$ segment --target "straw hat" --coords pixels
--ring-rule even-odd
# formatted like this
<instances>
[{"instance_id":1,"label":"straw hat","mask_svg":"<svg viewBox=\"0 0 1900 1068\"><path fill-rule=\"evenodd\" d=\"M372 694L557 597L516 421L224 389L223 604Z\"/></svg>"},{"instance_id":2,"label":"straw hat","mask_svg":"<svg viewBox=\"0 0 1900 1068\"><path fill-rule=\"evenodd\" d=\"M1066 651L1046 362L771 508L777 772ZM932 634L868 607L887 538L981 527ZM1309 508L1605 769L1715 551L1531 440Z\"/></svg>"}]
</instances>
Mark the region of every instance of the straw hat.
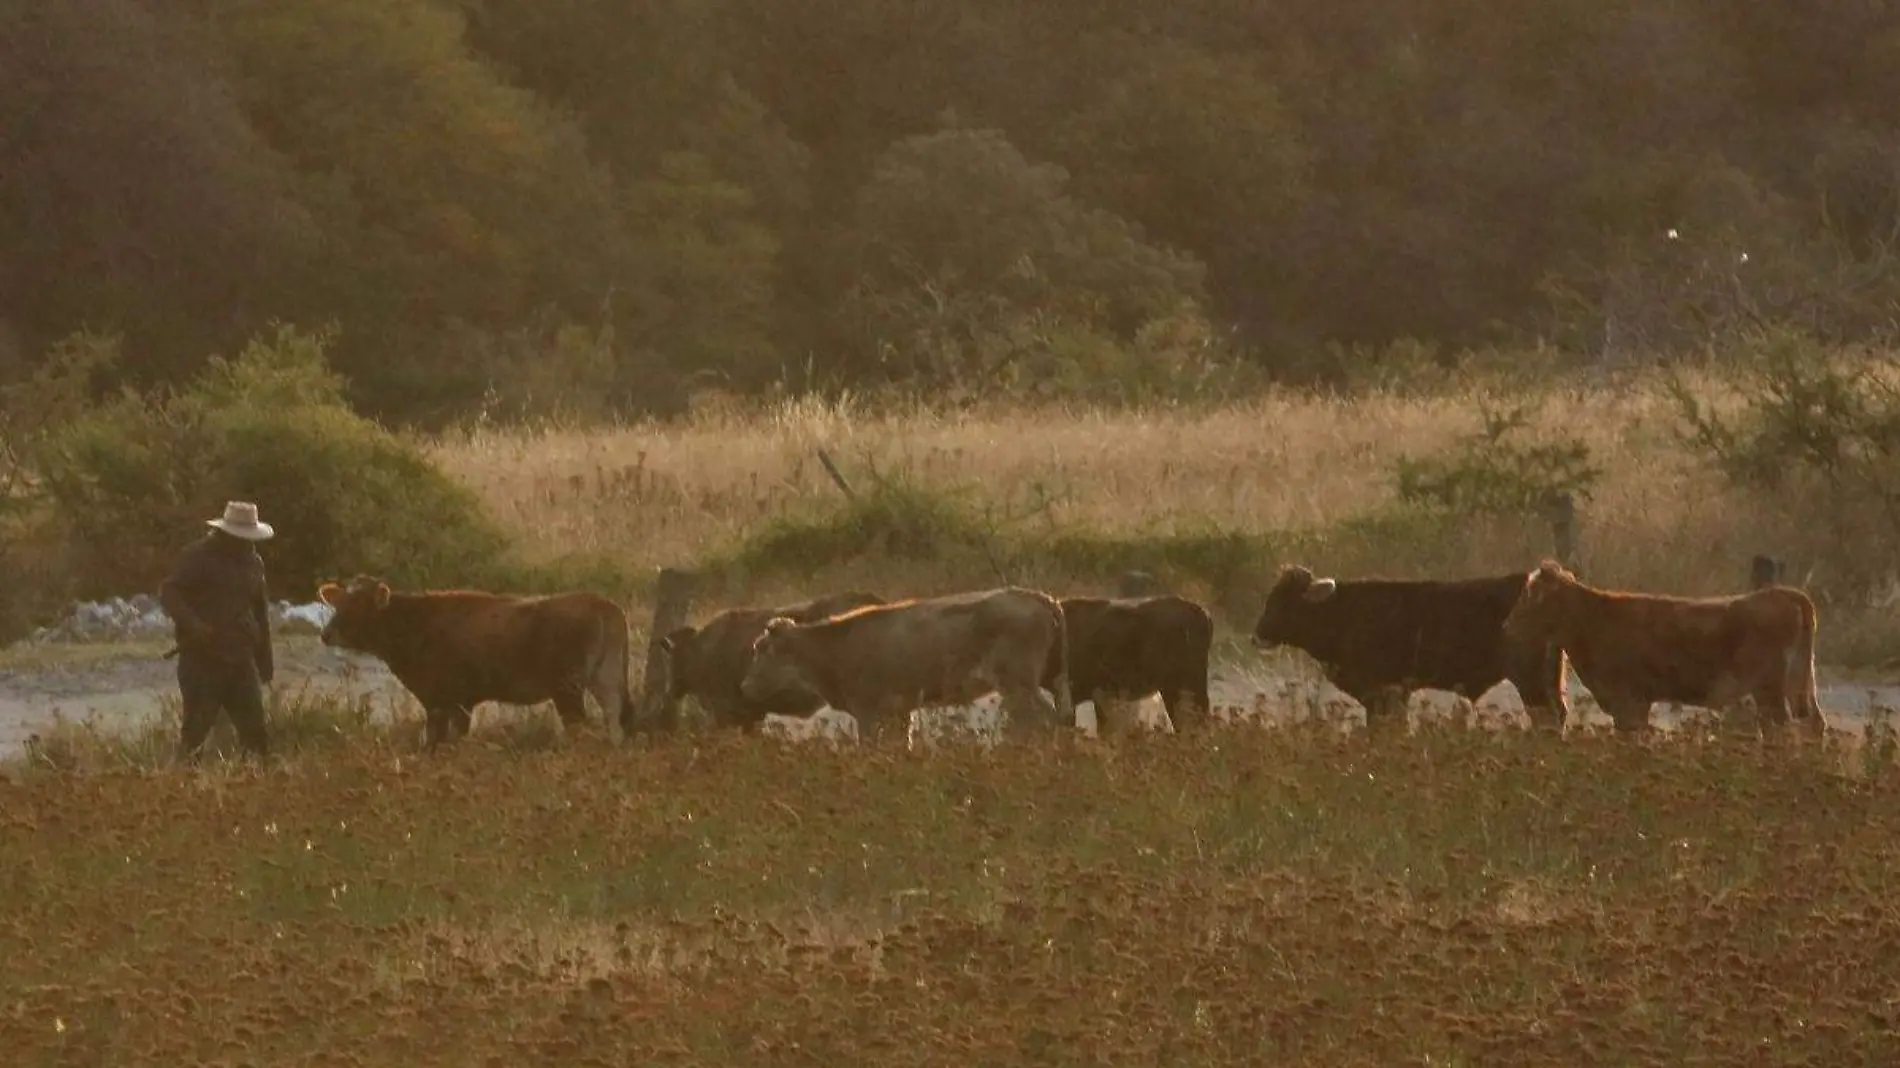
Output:
<instances>
[{"instance_id":1,"label":"straw hat","mask_svg":"<svg viewBox=\"0 0 1900 1068\"><path fill-rule=\"evenodd\" d=\"M275 536L272 525L259 521L257 506L249 502L232 501L227 503L224 514L221 518L206 521L208 526L247 541L265 541Z\"/></svg>"}]
</instances>

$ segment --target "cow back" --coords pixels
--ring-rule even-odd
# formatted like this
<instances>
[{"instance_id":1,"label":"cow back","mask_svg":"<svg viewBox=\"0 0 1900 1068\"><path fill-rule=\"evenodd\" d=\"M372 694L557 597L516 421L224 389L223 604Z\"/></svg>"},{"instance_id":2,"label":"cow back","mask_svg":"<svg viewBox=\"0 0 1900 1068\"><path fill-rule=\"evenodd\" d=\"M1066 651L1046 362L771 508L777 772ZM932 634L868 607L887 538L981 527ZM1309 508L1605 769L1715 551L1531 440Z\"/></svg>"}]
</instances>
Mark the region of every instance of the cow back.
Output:
<instances>
[{"instance_id":1,"label":"cow back","mask_svg":"<svg viewBox=\"0 0 1900 1068\"><path fill-rule=\"evenodd\" d=\"M1097 689L1131 693L1147 693L1190 685L1197 690L1205 687L1212 632L1212 618L1201 604L1172 594L1144 598L1066 598L1061 601L1068 625L1070 685L1079 698ZM1053 678L1058 668L1058 654L1052 651L1045 666L1045 679Z\"/></svg>"},{"instance_id":2,"label":"cow back","mask_svg":"<svg viewBox=\"0 0 1900 1068\"><path fill-rule=\"evenodd\" d=\"M1371 685L1398 683L1466 692L1470 698L1506 676L1509 657L1502 626L1525 586L1525 573L1504 576L1443 581L1340 580L1331 596L1322 601L1301 603L1287 624L1292 644L1327 666L1334 676Z\"/></svg>"},{"instance_id":3,"label":"cow back","mask_svg":"<svg viewBox=\"0 0 1900 1068\"><path fill-rule=\"evenodd\" d=\"M386 610L378 653L404 685L426 703L439 700L473 704L488 700L527 705L551 699L558 690L578 687L609 628L619 626L624 640L625 614L617 604L599 595L579 592L527 597L472 591L396 593Z\"/></svg>"},{"instance_id":4,"label":"cow back","mask_svg":"<svg viewBox=\"0 0 1900 1068\"><path fill-rule=\"evenodd\" d=\"M837 682L839 700L848 689L860 706L921 696L924 703L957 698L950 695L978 663L996 656L1028 658L1019 675L1036 680L1056 632L1057 601L1037 591L1010 587L865 607L799 628L799 645L814 673Z\"/></svg>"},{"instance_id":5,"label":"cow back","mask_svg":"<svg viewBox=\"0 0 1900 1068\"><path fill-rule=\"evenodd\" d=\"M786 617L798 622L810 622L864 606L884 603L875 594L853 591L775 607L736 607L718 613L674 652L675 694L692 694L720 725L745 725L763 721L767 715L806 716L824 706L823 698L809 692L789 694L764 702L748 701L739 688L751 658L753 644L771 618Z\"/></svg>"}]
</instances>

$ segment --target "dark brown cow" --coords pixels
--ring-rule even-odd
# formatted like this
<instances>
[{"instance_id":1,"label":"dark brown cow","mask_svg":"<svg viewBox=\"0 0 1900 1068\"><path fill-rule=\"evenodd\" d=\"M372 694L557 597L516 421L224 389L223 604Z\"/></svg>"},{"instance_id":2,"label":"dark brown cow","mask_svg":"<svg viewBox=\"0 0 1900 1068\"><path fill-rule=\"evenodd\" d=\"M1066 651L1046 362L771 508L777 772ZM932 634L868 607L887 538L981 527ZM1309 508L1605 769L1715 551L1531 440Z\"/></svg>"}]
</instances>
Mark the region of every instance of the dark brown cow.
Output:
<instances>
[{"instance_id":1,"label":"dark brown cow","mask_svg":"<svg viewBox=\"0 0 1900 1068\"><path fill-rule=\"evenodd\" d=\"M1577 675L1622 733L1647 729L1653 702L1666 701L1716 709L1729 718L1745 696L1753 699L1760 720L1776 727L1788 723L1791 712L1813 731L1824 734L1827 724L1818 704L1814 666L1817 611L1811 599L1799 589L1778 585L1735 596L1692 598L1604 590L1585 585L1559 563L1548 561L1526 578L1522 597L1504 625L1507 632L1524 640L1559 642L1575 664Z\"/></svg>"},{"instance_id":2,"label":"dark brown cow","mask_svg":"<svg viewBox=\"0 0 1900 1068\"><path fill-rule=\"evenodd\" d=\"M427 748L434 749L446 736L451 719L465 735L475 706L487 700L527 706L552 699L565 728L572 730L587 720L584 695L591 694L609 721L617 715L624 733L632 729L635 712L628 682L629 638L625 612L611 600L585 591L525 597L466 590L397 593L377 577L358 576L347 586L323 583L317 596L335 612L320 634L323 644L378 656L427 711Z\"/></svg>"},{"instance_id":3,"label":"dark brown cow","mask_svg":"<svg viewBox=\"0 0 1900 1068\"><path fill-rule=\"evenodd\" d=\"M659 718L666 729L676 725L679 702L691 694L711 713L715 724L753 731L771 714L804 718L824 706L823 698L809 690L789 690L766 700L749 701L739 688L751 661L753 643L773 617L785 617L802 624L884 601L871 593L847 592L775 608L732 608L716 614L701 627L682 626L663 637L660 642L667 683Z\"/></svg>"},{"instance_id":4,"label":"dark brown cow","mask_svg":"<svg viewBox=\"0 0 1900 1068\"><path fill-rule=\"evenodd\" d=\"M1208 674L1213 628L1211 616L1202 605L1180 596L1166 595L1141 598L1115 599L1076 596L1060 600L1068 630L1070 684L1075 700L1094 700L1099 734L1108 734L1102 700L1136 701L1158 692L1178 733L1203 727L1209 713ZM1045 684L1053 679L1059 667L1054 650L1044 672Z\"/></svg>"},{"instance_id":5,"label":"dark brown cow","mask_svg":"<svg viewBox=\"0 0 1900 1068\"><path fill-rule=\"evenodd\" d=\"M753 657L741 687L746 698L759 701L791 689L807 689L858 720L861 731L876 734L923 706L969 703L990 692L1000 692L1012 734L1039 726L1074 725L1074 710L1067 670L1067 627L1059 601L1040 591L1008 587L865 607L824 620L802 623L774 618L755 642ZM1059 648L1064 669L1055 675L1053 705L1039 687L1053 648Z\"/></svg>"},{"instance_id":6,"label":"dark brown cow","mask_svg":"<svg viewBox=\"0 0 1900 1068\"><path fill-rule=\"evenodd\" d=\"M1298 647L1322 664L1329 681L1366 707L1369 727L1401 710L1414 691L1426 688L1450 691L1472 700L1507 678L1518 690L1534 727L1561 730L1568 716L1562 648L1547 644L1528 646L1506 638L1502 626L1524 590L1527 571L1494 577L1444 581L1317 578L1305 567L1286 567L1268 597L1251 639L1257 648Z\"/></svg>"}]
</instances>

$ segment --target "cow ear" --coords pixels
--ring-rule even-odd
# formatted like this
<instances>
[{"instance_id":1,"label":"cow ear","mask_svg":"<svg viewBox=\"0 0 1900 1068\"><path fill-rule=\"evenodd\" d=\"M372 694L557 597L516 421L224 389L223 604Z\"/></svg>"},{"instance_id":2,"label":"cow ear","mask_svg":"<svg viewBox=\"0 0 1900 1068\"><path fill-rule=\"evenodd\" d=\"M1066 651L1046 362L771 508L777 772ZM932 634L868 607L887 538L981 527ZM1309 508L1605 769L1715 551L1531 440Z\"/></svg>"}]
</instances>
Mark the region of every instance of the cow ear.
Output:
<instances>
[{"instance_id":1,"label":"cow ear","mask_svg":"<svg viewBox=\"0 0 1900 1068\"><path fill-rule=\"evenodd\" d=\"M1307 587L1302 596L1306 601L1318 603L1328 600L1336 592L1337 584L1335 579L1329 577L1315 580Z\"/></svg>"},{"instance_id":2,"label":"cow ear","mask_svg":"<svg viewBox=\"0 0 1900 1068\"><path fill-rule=\"evenodd\" d=\"M386 583L379 582L376 587L374 595L376 608L380 610L387 608L391 601L392 591Z\"/></svg>"},{"instance_id":3,"label":"cow ear","mask_svg":"<svg viewBox=\"0 0 1900 1068\"><path fill-rule=\"evenodd\" d=\"M326 605L334 608L342 598L345 592L341 586L334 582L323 582L317 590L318 601Z\"/></svg>"}]
</instances>

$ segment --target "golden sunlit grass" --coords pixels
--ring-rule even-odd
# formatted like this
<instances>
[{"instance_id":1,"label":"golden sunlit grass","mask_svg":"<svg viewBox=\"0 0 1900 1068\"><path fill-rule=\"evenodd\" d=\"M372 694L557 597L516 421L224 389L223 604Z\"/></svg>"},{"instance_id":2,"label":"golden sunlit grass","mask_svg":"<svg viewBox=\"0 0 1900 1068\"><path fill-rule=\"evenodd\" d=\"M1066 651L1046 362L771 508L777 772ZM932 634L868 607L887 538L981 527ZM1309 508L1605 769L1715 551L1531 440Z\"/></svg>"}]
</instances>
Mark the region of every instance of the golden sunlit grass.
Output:
<instances>
[{"instance_id":1,"label":"golden sunlit grass","mask_svg":"<svg viewBox=\"0 0 1900 1068\"><path fill-rule=\"evenodd\" d=\"M1893 905L1900 813L1892 756L1825 746L1434 731L1386 742L1314 728L1228 730L1107 746L1067 739L915 755L879 746L797 747L718 734L610 749L593 740L522 750L470 744L418 759L411 739L364 730L344 746L307 745L281 767L29 773L0 781L0 1044L13 1064L418 1066L488 1064L1262 1064L1877 1064L1900 1048L1900 910Z\"/></svg>"},{"instance_id":2,"label":"golden sunlit grass","mask_svg":"<svg viewBox=\"0 0 1900 1068\"><path fill-rule=\"evenodd\" d=\"M853 480L894 472L923 487L966 488L1001 520L1129 539L1206 529L1247 534L1327 528L1392 504L1396 461L1432 455L1479 426L1481 402L1502 406L1533 398L1519 391L1475 388L1460 394L1334 397L1278 392L1216 408L1110 412L1050 408L951 413L915 409L897 413L860 412L851 404L795 401L761 412L719 406L680 422L603 430L475 431L436 442L432 455L452 475L474 488L533 556L548 559L575 552L605 555L635 567L686 566L747 536L772 517L837 500L815 450L826 447ZM1745 578L1751 554L1776 550L1780 532L1766 528L1673 438L1677 415L1655 382L1614 388L1550 388L1536 395L1537 437L1566 436L1584 440L1607 473L1594 499L1583 504L1583 546L1592 575L1601 581L1692 592L1727 592ZM1541 521L1500 533L1475 524L1458 545L1341 544L1316 566L1402 575L1443 568L1479 572L1526 566L1552 547Z\"/></svg>"}]
</instances>

